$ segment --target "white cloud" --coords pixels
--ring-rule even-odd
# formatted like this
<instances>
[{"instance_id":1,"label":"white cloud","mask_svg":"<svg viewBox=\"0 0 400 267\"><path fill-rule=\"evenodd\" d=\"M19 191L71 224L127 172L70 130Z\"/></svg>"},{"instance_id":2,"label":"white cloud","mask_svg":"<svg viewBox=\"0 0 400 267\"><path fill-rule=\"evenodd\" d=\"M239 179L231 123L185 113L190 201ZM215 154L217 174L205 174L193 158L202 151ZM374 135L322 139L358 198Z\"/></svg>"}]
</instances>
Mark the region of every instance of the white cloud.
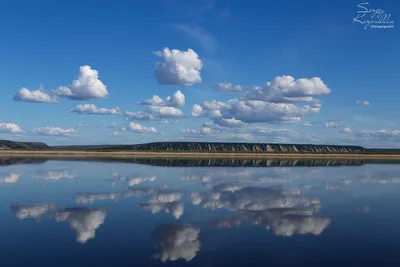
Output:
<instances>
[{"instance_id":1,"label":"white cloud","mask_svg":"<svg viewBox=\"0 0 400 267\"><path fill-rule=\"evenodd\" d=\"M175 49L171 50L168 48L164 48L163 51L158 51L154 53L157 56L161 57L163 60L156 63L154 74L156 79L159 84L176 85L191 86L194 84L201 82L201 71L203 64L197 53L191 49L184 51L177 50Z\"/></svg>"},{"instance_id":2,"label":"white cloud","mask_svg":"<svg viewBox=\"0 0 400 267\"><path fill-rule=\"evenodd\" d=\"M177 107L184 106L185 104L185 97L183 93L179 90L177 90L172 96L168 96L164 101L160 96L155 95L150 99L143 100L138 102L139 105L161 106L166 106Z\"/></svg>"},{"instance_id":3,"label":"white cloud","mask_svg":"<svg viewBox=\"0 0 400 267\"><path fill-rule=\"evenodd\" d=\"M303 102L319 102L319 100L315 98L315 96L329 94L331 91L318 76L310 79L305 78L297 79L291 76L278 76L271 81L273 82L267 82L266 85L261 87L257 86L254 87L246 93L245 98L251 100L259 100L278 103L285 103L290 102L294 103Z\"/></svg>"},{"instance_id":4,"label":"white cloud","mask_svg":"<svg viewBox=\"0 0 400 267\"><path fill-rule=\"evenodd\" d=\"M62 86L53 91L57 96L69 98L71 99L82 100L96 99L105 98L109 96L109 94L106 87L100 79L97 71L86 65L80 67L80 72L77 79L73 81L71 87Z\"/></svg>"},{"instance_id":5,"label":"white cloud","mask_svg":"<svg viewBox=\"0 0 400 267\"><path fill-rule=\"evenodd\" d=\"M6 184L11 184L16 183L19 179L21 175L17 173L12 173L2 178L0 178L0 182Z\"/></svg>"},{"instance_id":6,"label":"white cloud","mask_svg":"<svg viewBox=\"0 0 400 267\"><path fill-rule=\"evenodd\" d=\"M183 112L180 110L174 107L163 107L153 106L149 106L149 108L153 115L159 118L167 118L180 117L184 116Z\"/></svg>"},{"instance_id":7,"label":"white cloud","mask_svg":"<svg viewBox=\"0 0 400 267\"><path fill-rule=\"evenodd\" d=\"M384 129L380 130L363 130L360 132L355 133L355 136L361 138L371 141L385 142L389 141L400 142L400 130L387 130Z\"/></svg>"},{"instance_id":8,"label":"white cloud","mask_svg":"<svg viewBox=\"0 0 400 267\"><path fill-rule=\"evenodd\" d=\"M70 112L72 112L80 114L89 114L108 115L121 115L122 113L119 107L111 108L112 109L104 108L99 108L97 107L93 104L80 104L75 108L71 109Z\"/></svg>"},{"instance_id":9,"label":"white cloud","mask_svg":"<svg viewBox=\"0 0 400 267\"><path fill-rule=\"evenodd\" d=\"M57 98L54 96L52 96L47 93L42 89L34 90L30 90L26 88L21 88L16 94L13 99L14 101L18 101L36 103L57 103Z\"/></svg>"},{"instance_id":10,"label":"white cloud","mask_svg":"<svg viewBox=\"0 0 400 267\"><path fill-rule=\"evenodd\" d=\"M208 136L213 135L213 133L212 129L207 127L204 127L199 130L191 129L181 129L181 132L186 136Z\"/></svg>"},{"instance_id":11,"label":"white cloud","mask_svg":"<svg viewBox=\"0 0 400 267\"><path fill-rule=\"evenodd\" d=\"M371 104L369 102L364 100L365 101L359 100L358 101L357 99L356 104L363 106L367 106Z\"/></svg>"},{"instance_id":12,"label":"white cloud","mask_svg":"<svg viewBox=\"0 0 400 267\"><path fill-rule=\"evenodd\" d=\"M62 136L67 137L76 135L77 131L74 129L65 129L58 127L45 127L43 128L37 128L32 130L32 132L40 135L53 136Z\"/></svg>"},{"instance_id":13,"label":"white cloud","mask_svg":"<svg viewBox=\"0 0 400 267\"><path fill-rule=\"evenodd\" d=\"M162 250L160 254L156 255L162 262L175 261L181 259L186 260L187 262L192 260L196 256L198 251L200 251L201 244L199 238L200 229L191 225L185 224L180 224L174 225L165 224L161 225L157 225L156 229L153 232L152 236L154 241L161 250Z\"/></svg>"},{"instance_id":14,"label":"white cloud","mask_svg":"<svg viewBox=\"0 0 400 267\"><path fill-rule=\"evenodd\" d=\"M125 117L130 120L135 120L144 121L155 120L156 118L155 116L149 113L140 111L139 112L135 112L125 111L124 114Z\"/></svg>"},{"instance_id":15,"label":"white cloud","mask_svg":"<svg viewBox=\"0 0 400 267\"><path fill-rule=\"evenodd\" d=\"M142 100L137 103L139 105L148 105L157 106L161 106L165 105L165 101L160 97L158 95L154 95L151 99Z\"/></svg>"},{"instance_id":16,"label":"white cloud","mask_svg":"<svg viewBox=\"0 0 400 267\"><path fill-rule=\"evenodd\" d=\"M338 132L343 133L351 133L352 131L350 128L346 127L342 129Z\"/></svg>"},{"instance_id":17,"label":"white cloud","mask_svg":"<svg viewBox=\"0 0 400 267\"><path fill-rule=\"evenodd\" d=\"M107 136L112 137L117 137L119 134L119 132L115 131L111 133Z\"/></svg>"},{"instance_id":18,"label":"white cloud","mask_svg":"<svg viewBox=\"0 0 400 267\"><path fill-rule=\"evenodd\" d=\"M331 121L330 122L326 122L325 124L325 128L338 128L339 126L339 124L335 122Z\"/></svg>"},{"instance_id":19,"label":"white cloud","mask_svg":"<svg viewBox=\"0 0 400 267\"><path fill-rule=\"evenodd\" d=\"M254 100L240 100L232 99L225 102L215 101L217 100L206 101L201 105L193 104L191 116L196 117L208 117L214 120L215 122L222 118L239 120L245 123L285 123L300 121L301 118L307 115L314 113L319 112L319 108L314 108L307 105L303 106L297 106L291 103L276 103Z\"/></svg>"},{"instance_id":20,"label":"white cloud","mask_svg":"<svg viewBox=\"0 0 400 267\"><path fill-rule=\"evenodd\" d=\"M247 124L241 121L234 118L227 119L223 118L219 119L218 119L214 122L217 124L224 127L243 127L247 125Z\"/></svg>"},{"instance_id":21,"label":"white cloud","mask_svg":"<svg viewBox=\"0 0 400 267\"><path fill-rule=\"evenodd\" d=\"M178 90L171 96L166 98L166 102L168 106L184 106L185 104L185 97L183 93L179 90Z\"/></svg>"},{"instance_id":22,"label":"white cloud","mask_svg":"<svg viewBox=\"0 0 400 267\"><path fill-rule=\"evenodd\" d=\"M238 92L243 91L243 87L239 85L233 85L232 83L228 82L222 82L224 83L219 83L213 88L218 91L229 92Z\"/></svg>"},{"instance_id":23,"label":"white cloud","mask_svg":"<svg viewBox=\"0 0 400 267\"><path fill-rule=\"evenodd\" d=\"M301 124L301 126L306 127L312 127L313 125L313 124L309 122L304 122L306 123Z\"/></svg>"},{"instance_id":24,"label":"white cloud","mask_svg":"<svg viewBox=\"0 0 400 267\"><path fill-rule=\"evenodd\" d=\"M76 240L80 243L84 244L90 239L94 238L96 230L103 224L106 216L107 215L105 211L99 209L83 208L68 208L63 211L56 214L56 221L67 221L71 228L75 230L77 235Z\"/></svg>"},{"instance_id":25,"label":"white cloud","mask_svg":"<svg viewBox=\"0 0 400 267\"><path fill-rule=\"evenodd\" d=\"M213 121L206 121L205 123L204 121L203 127L210 127L214 125Z\"/></svg>"},{"instance_id":26,"label":"white cloud","mask_svg":"<svg viewBox=\"0 0 400 267\"><path fill-rule=\"evenodd\" d=\"M157 132L155 128L153 127L146 127L139 124L133 123L135 122L130 122L127 128L127 130L139 133L155 133Z\"/></svg>"},{"instance_id":27,"label":"white cloud","mask_svg":"<svg viewBox=\"0 0 400 267\"><path fill-rule=\"evenodd\" d=\"M14 123L10 123L0 122L0 133L18 133L22 132L20 126Z\"/></svg>"}]
</instances>

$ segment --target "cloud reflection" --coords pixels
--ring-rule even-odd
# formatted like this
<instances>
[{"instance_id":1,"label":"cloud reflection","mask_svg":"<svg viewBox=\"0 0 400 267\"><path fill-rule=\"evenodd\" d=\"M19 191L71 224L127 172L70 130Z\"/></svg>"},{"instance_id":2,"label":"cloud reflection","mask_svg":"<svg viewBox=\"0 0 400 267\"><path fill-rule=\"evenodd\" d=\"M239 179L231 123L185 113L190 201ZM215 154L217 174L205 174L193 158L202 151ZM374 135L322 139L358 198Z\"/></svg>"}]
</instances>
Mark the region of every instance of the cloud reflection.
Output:
<instances>
[{"instance_id":1,"label":"cloud reflection","mask_svg":"<svg viewBox=\"0 0 400 267\"><path fill-rule=\"evenodd\" d=\"M47 180L53 180L68 179L72 179L76 176L69 171L63 170L65 171L40 171L35 174L34 177L35 178Z\"/></svg>"},{"instance_id":2,"label":"cloud reflection","mask_svg":"<svg viewBox=\"0 0 400 267\"><path fill-rule=\"evenodd\" d=\"M45 216L51 220L55 220L57 222L68 222L71 228L75 230L77 236L76 238L77 242L84 244L90 239L94 238L96 230L103 224L107 214L105 210L83 207L74 207L62 209L57 209L56 205L52 204L16 204L10 206L16 217L21 220L32 218L38 220L42 217Z\"/></svg>"},{"instance_id":3,"label":"cloud reflection","mask_svg":"<svg viewBox=\"0 0 400 267\"><path fill-rule=\"evenodd\" d=\"M90 239L94 238L96 230L104 223L105 218L107 214L104 210L88 208L77 208L67 208L62 211L57 212L55 215L55 220L58 222L67 221L72 229L75 229L77 237L76 238L77 242L84 244Z\"/></svg>"},{"instance_id":4,"label":"cloud reflection","mask_svg":"<svg viewBox=\"0 0 400 267\"><path fill-rule=\"evenodd\" d=\"M21 175L17 173L10 173L10 174L1 178L0 177L0 182L6 184L11 184L16 183L19 179Z\"/></svg>"},{"instance_id":5,"label":"cloud reflection","mask_svg":"<svg viewBox=\"0 0 400 267\"><path fill-rule=\"evenodd\" d=\"M187 224L164 224L162 225L157 225L156 229L152 232L152 237L157 247L161 249L161 253L155 255L155 259L156 258L160 259L164 263L168 261L174 261L182 259L188 262L192 260L196 256L198 251L200 251L201 244L199 238L200 229L191 225Z\"/></svg>"},{"instance_id":6,"label":"cloud reflection","mask_svg":"<svg viewBox=\"0 0 400 267\"><path fill-rule=\"evenodd\" d=\"M38 220L40 217L56 209L56 206L53 204L17 204L9 206L13 212L18 219L22 220L30 218Z\"/></svg>"}]
</instances>

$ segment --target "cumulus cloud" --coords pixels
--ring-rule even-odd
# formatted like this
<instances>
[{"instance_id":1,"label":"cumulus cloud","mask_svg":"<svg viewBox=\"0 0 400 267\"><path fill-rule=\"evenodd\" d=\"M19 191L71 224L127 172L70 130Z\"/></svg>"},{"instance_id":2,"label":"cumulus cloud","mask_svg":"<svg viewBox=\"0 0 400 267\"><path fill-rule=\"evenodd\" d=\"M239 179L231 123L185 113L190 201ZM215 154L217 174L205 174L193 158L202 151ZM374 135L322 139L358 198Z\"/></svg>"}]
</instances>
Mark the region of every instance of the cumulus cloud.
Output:
<instances>
[{"instance_id":1,"label":"cumulus cloud","mask_svg":"<svg viewBox=\"0 0 400 267\"><path fill-rule=\"evenodd\" d=\"M154 74L156 79L159 84L176 85L191 86L194 84L201 82L201 70L203 66L203 63L196 52L191 49L184 51L177 50L175 49L171 50L168 48L164 48L163 51L158 51L154 53L157 56L161 57L162 61L157 62L155 67Z\"/></svg>"},{"instance_id":2,"label":"cumulus cloud","mask_svg":"<svg viewBox=\"0 0 400 267\"><path fill-rule=\"evenodd\" d=\"M271 102L282 103L290 102L294 103L299 102L320 102L314 96L329 94L331 91L323 81L318 77L314 77L310 79L305 78L297 79L291 76L278 76L271 81L273 82L267 82L264 86L260 87L258 86L254 87L246 93L245 98L252 100L259 100Z\"/></svg>"},{"instance_id":3,"label":"cumulus cloud","mask_svg":"<svg viewBox=\"0 0 400 267\"><path fill-rule=\"evenodd\" d=\"M122 113L119 107L111 108L112 109L104 108L99 108L97 107L93 104L80 104L75 108L71 109L70 112L72 112L80 114L89 114L108 115L121 115Z\"/></svg>"},{"instance_id":4,"label":"cumulus cloud","mask_svg":"<svg viewBox=\"0 0 400 267\"><path fill-rule=\"evenodd\" d=\"M243 87L239 85L233 85L232 83L226 82L222 82L224 83L219 83L213 88L218 91L229 92L239 92L243 90Z\"/></svg>"},{"instance_id":5,"label":"cumulus cloud","mask_svg":"<svg viewBox=\"0 0 400 267\"><path fill-rule=\"evenodd\" d=\"M217 119L215 120L215 124L225 127L243 127L247 125L247 124L240 120L238 120L233 117L234 118L227 119L223 118Z\"/></svg>"},{"instance_id":6,"label":"cumulus cloud","mask_svg":"<svg viewBox=\"0 0 400 267\"><path fill-rule=\"evenodd\" d=\"M180 110L174 107L164 106L166 107L150 106L149 107L149 108L152 113L155 117L162 118L169 118L180 117L184 116L183 112Z\"/></svg>"},{"instance_id":7,"label":"cumulus cloud","mask_svg":"<svg viewBox=\"0 0 400 267\"><path fill-rule=\"evenodd\" d=\"M111 133L107 136L111 137L115 137L119 136L119 132L115 131Z\"/></svg>"},{"instance_id":8,"label":"cumulus cloud","mask_svg":"<svg viewBox=\"0 0 400 267\"><path fill-rule=\"evenodd\" d=\"M0 133L18 133L22 132L20 126L14 123L12 123L0 122Z\"/></svg>"},{"instance_id":9,"label":"cumulus cloud","mask_svg":"<svg viewBox=\"0 0 400 267\"><path fill-rule=\"evenodd\" d=\"M371 104L369 102L364 100L365 101L359 100L358 101L357 99L356 104L363 106L367 106Z\"/></svg>"},{"instance_id":10,"label":"cumulus cloud","mask_svg":"<svg viewBox=\"0 0 400 267\"><path fill-rule=\"evenodd\" d=\"M43 128L37 128L32 130L32 132L39 135L52 136L68 137L75 136L77 133L78 132L74 129L65 129L58 127L45 127Z\"/></svg>"},{"instance_id":11,"label":"cumulus cloud","mask_svg":"<svg viewBox=\"0 0 400 267\"><path fill-rule=\"evenodd\" d=\"M67 221L72 229L75 229L77 237L76 238L77 242L84 244L90 239L94 238L96 230L103 224L106 216L107 215L105 211L99 209L83 208L67 208L62 211L56 213L55 219L59 222Z\"/></svg>"},{"instance_id":12,"label":"cumulus cloud","mask_svg":"<svg viewBox=\"0 0 400 267\"><path fill-rule=\"evenodd\" d=\"M39 171L35 173L34 178L42 179L47 180L54 180L67 179L71 179L75 178L75 175L69 171Z\"/></svg>"},{"instance_id":13,"label":"cumulus cloud","mask_svg":"<svg viewBox=\"0 0 400 267\"><path fill-rule=\"evenodd\" d=\"M152 236L153 240L157 246L161 249L161 253L157 254L155 258L159 258L163 262L171 261L175 261L181 259L185 260L187 262L192 260L197 254L200 250L201 244L199 240L200 229L191 225L185 224L178 224L174 225L168 224L164 224L162 225L157 225L156 229L153 231Z\"/></svg>"},{"instance_id":14,"label":"cumulus cloud","mask_svg":"<svg viewBox=\"0 0 400 267\"><path fill-rule=\"evenodd\" d=\"M245 123L273 123L277 124L282 123L296 122L305 116L314 113L319 112L319 108L314 108L308 105L300 106L290 103L276 103L254 100L245 100L247 101L231 99L225 102L215 101L217 100L206 101L201 105L193 104L191 116L196 117L208 117L212 119L216 122L222 118L225 119L232 119L239 120Z\"/></svg>"},{"instance_id":15,"label":"cumulus cloud","mask_svg":"<svg viewBox=\"0 0 400 267\"><path fill-rule=\"evenodd\" d=\"M16 183L19 179L21 175L17 173L12 173L4 177L0 178L0 182L6 184L11 184Z\"/></svg>"},{"instance_id":16,"label":"cumulus cloud","mask_svg":"<svg viewBox=\"0 0 400 267\"><path fill-rule=\"evenodd\" d=\"M14 205L9 206L14 213L17 218L21 220L30 218L34 219L38 219L45 214L56 209L56 206L52 204L18 204Z\"/></svg>"},{"instance_id":17,"label":"cumulus cloud","mask_svg":"<svg viewBox=\"0 0 400 267\"><path fill-rule=\"evenodd\" d=\"M338 128L339 126L340 125L336 122L330 121L331 122L326 122L325 124L325 128Z\"/></svg>"},{"instance_id":18,"label":"cumulus cloud","mask_svg":"<svg viewBox=\"0 0 400 267\"><path fill-rule=\"evenodd\" d=\"M155 120L156 118L155 116L147 112L139 111L140 112L135 112L125 111L124 114L125 117L130 120L146 121Z\"/></svg>"},{"instance_id":19,"label":"cumulus cloud","mask_svg":"<svg viewBox=\"0 0 400 267\"><path fill-rule=\"evenodd\" d=\"M109 97L109 94L106 87L103 83L99 78L98 71L93 69L89 66L80 66L80 71L77 79L72 81L72 85L68 87L66 86L62 86L53 91L53 93L60 97L65 97L70 99L81 100L99 99Z\"/></svg>"},{"instance_id":20,"label":"cumulus cloud","mask_svg":"<svg viewBox=\"0 0 400 267\"><path fill-rule=\"evenodd\" d=\"M169 96L164 100L160 97L156 95L155 95L150 99L143 100L138 102L139 105L161 106L166 106L177 107L184 106L185 104L185 97L183 93L179 90L177 90L173 95Z\"/></svg>"},{"instance_id":21,"label":"cumulus cloud","mask_svg":"<svg viewBox=\"0 0 400 267\"><path fill-rule=\"evenodd\" d=\"M350 133L353 131L348 127L346 127L342 129L338 132L343 133Z\"/></svg>"},{"instance_id":22,"label":"cumulus cloud","mask_svg":"<svg viewBox=\"0 0 400 267\"><path fill-rule=\"evenodd\" d=\"M388 141L400 142L400 130L387 130L384 129L380 130L363 130L359 132L355 133L355 137L362 138L369 141L387 142Z\"/></svg>"},{"instance_id":23,"label":"cumulus cloud","mask_svg":"<svg viewBox=\"0 0 400 267\"><path fill-rule=\"evenodd\" d=\"M213 135L213 131L212 129L207 127L204 127L199 130L191 129L181 129L181 133L185 135L186 136L208 136Z\"/></svg>"},{"instance_id":24,"label":"cumulus cloud","mask_svg":"<svg viewBox=\"0 0 400 267\"><path fill-rule=\"evenodd\" d=\"M127 128L127 130L134 132L141 133L155 133L157 132L155 128L153 127L146 127L139 124L133 123L135 122L130 122Z\"/></svg>"},{"instance_id":25,"label":"cumulus cloud","mask_svg":"<svg viewBox=\"0 0 400 267\"><path fill-rule=\"evenodd\" d=\"M309 122L304 122L306 123L301 124L301 126L306 127L312 127L313 125L313 124Z\"/></svg>"},{"instance_id":26,"label":"cumulus cloud","mask_svg":"<svg viewBox=\"0 0 400 267\"><path fill-rule=\"evenodd\" d=\"M57 98L54 96L52 96L47 93L42 89L34 90L30 90L26 88L21 88L16 94L13 99L14 101L18 101L34 103L57 103Z\"/></svg>"},{"instance_id":27,"label":"cumulus cloud","mask_svg":"<svg viewBox=\"0 0 400 267\"><path fill-rule=\"evenodd\" d=\"M205 123L204 121L203 127L210 127L214 125L213 121L206 121Z\"/></svg>"}]
</instances>

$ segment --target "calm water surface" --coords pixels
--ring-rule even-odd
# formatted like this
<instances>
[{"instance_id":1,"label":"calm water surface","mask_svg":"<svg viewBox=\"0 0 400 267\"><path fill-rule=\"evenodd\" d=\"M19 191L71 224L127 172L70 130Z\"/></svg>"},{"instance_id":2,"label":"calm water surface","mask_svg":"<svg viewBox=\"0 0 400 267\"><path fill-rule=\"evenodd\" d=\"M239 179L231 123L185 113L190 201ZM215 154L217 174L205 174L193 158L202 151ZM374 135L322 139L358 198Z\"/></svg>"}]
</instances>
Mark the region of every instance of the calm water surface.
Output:
<instances>
[{"instance_id":1,"label":"calm water surface","mask_svg":"<svg viewBox=\"0 0 400 267\"><path fill-rule=\"evenodd\" d=\"M0 159L0 266L75 266L197 266L201 267L230 266L353 266L358 263L400 267L400 164L366 164L362 162L300 161L177 161L147 160L131 162L114 162Z\"/></svg>"}]
</instances>

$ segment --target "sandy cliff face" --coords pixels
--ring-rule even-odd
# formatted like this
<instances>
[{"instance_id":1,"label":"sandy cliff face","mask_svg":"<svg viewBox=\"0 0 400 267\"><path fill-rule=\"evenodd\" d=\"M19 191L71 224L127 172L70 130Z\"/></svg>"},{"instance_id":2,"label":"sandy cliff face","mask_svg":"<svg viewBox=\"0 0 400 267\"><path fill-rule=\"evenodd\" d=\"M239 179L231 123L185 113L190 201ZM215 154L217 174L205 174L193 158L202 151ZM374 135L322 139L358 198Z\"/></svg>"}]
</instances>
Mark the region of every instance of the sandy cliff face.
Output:
<instances>
[{"instance_id":1,"label":"sandy cliff face","mask_svg":"<svg viewBox=\"0 0 400 267\"><path fill-rule=\"evenodd\" d=\"M136 150L157 151L187 151L210 152L291 152L326 153L349 153L366 152L365 148L358 146L349 146L327 145L296 144L267 144L245 143L208 143L186 142L158 142L156 143L140 144L131 146L130 149Z\"/></svg>"}]
</instances>

